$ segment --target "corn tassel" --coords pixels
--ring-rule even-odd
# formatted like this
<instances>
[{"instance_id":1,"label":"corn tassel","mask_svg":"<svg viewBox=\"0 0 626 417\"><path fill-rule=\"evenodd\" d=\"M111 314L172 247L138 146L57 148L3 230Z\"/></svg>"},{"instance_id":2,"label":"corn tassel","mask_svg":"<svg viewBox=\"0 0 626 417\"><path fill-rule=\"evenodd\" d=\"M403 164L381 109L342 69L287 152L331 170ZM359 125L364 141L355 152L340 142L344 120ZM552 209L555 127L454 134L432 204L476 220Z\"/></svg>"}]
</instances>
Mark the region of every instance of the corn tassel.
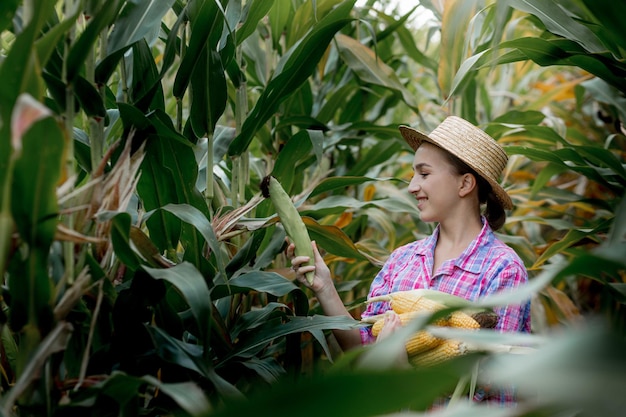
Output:
<instances>
[{"instance_id":1,"label":"corn tassel","mask_svg":"<svg viewBox=\"0 0 626 417\"><path fill-rule=\"evenodd\" d=\"M310 238L305 225L291 198L285 191L280 183L273 176L269 175L263 179L261 186L262 193L265 198L270 198L288 237L292 240L295 245L295 256L309 256L309 261L304 265L314 265L314 255ZM306 276L307 281L311 284L314 276L313 272L308 272Z\"/></svg>"},{"instance_id":2,"label":"corn tassel","mask_svg":"<svg viewBox=\"0 0 626 417\"><path fill-rule=\"evenodd\" d=\"M433 348L425 352L415 355L409 357L409 361L412 365L421 367L426 366L430 366L438 364L455 357L465 354L468 350L466 345L462 342L451 339L446 339Z\"/></svg>"}]
</instances>

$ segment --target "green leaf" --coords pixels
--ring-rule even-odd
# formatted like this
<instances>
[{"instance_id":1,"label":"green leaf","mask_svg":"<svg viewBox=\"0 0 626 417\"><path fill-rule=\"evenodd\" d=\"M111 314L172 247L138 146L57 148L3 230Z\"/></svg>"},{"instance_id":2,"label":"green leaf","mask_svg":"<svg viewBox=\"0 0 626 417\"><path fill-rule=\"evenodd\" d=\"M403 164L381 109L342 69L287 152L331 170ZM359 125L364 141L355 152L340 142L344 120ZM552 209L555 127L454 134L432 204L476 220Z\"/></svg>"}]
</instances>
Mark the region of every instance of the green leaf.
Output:
<instances>
[{"instance_id":1,"label":"green leaf","mask_svg":"<svg viewBox=\"0 0 626 417\"><path fill-rule=\"evenodd\" d=\"M94 44L101 35L103 30L112 23L118 15L118 13L123 3L121 0L112 0L103 3L98 13L89 20L89 22L69 51L66 61L67 72L66 77L68 83L72 83L83 68L85 62L92 49Z\"/></svg>"},{"instance_id":2,"label":"green leaf","mask_svg":"<svg viewBox=\"0 0 626 417\"><path fill-rule=\"evenodd\" d=\"M116 402L120 410L128 410L128 404L138 400L144 390L146 385L152 386L175 402L179 407L191 416L199 417L205 415L211 407L205 394L196 383L190 382L178 382L166 383L149 375L140 377L129 375L116 371L107 379L84 392L77 398L86 397L92 395L97 398L104 397ZM91 408L93 405L86 405L85 408ZM84 404L90 404L87 400Z\"/></svg>"},{"instance_id":3,"label":"green leaf","mask_svg":"<svg viewBox=\"0 0 626 417\"><path fill-rule=\"evenodd\" d=\"M293 410L297 408L299 417L338 416L356 415L361 416L376 416L396 413L400 410L426 410L439 397L452 391L461 376L470 371L473 360L464 358L459 361L429 368L411 369L390 369L383 371L347 370L340 372L316 372L309 378L301 378L295 381L290 378L284 378L278 383L254 393L247 401L230 403L212 413L216 417L223 417L253 415L260 410L272 409L272 417L284 417L293 416ZM380 395L383 386L384 395Z\"/></svg>"},{"instance_id":4,"label":"green leaf","mask_svg":"<svg viewBox=\"0 0 626 417\"><path fill-rule=\"evenodd\" d=\"M203 357L201 348L196 344L185 343L172 337L157 327L149 326L148 330L153 340L159 356L165 360L178 366L189 369L205 377L211 381L219 393L225 396L233 398L237 398L242 395L236 388L223 378L217 374L209 362Z\"/></svg>"},{"instance_id":5,"label":"green leaf","mask_svg":"<svg viewBox=\"0 0 626 417\"><path fill-rule=\"evenodd\" d=\"M343 2L329 13L316 25L312 31L284 55L273 76L252 110L244 122L242 130L229 147L229 155L233 156L242 154L248 147L256 133L276 111L280 103L296 90L313 72L335 34L349 21L348 17L355 0Z\"/></svg>"},{"instance_id":6,"label":"green leaf","mask_svg":"<svg viewBox=\"0 0 626 417\"><path fill-rule=\"evenodd\" d=\"M370 148L364 156L360 158L358 162L352 167L351 167L347 173L348 176L360 176L365 175L374 167L378 165L389 161L403 148L403 144L399 141L389 141L380 141Z\"/></svg>"},{"instance_id":7,"label":"green leaf","mask_svg":"<svg viewBox=\"0 0 626 417\"><path fill-rule=\"evenodd\" d=\"M588 51L592 53L598 53L605 52L606 48L593 32L573 16L566 12L566 10L554 0L510 0L509 5L514 8L531 14L539 18L550 32L576 42L583 46Z\"/></svg>"},{"instance_id":8,"label":"green leaf","mask_svg":"<svg viewBox=\"0 0 626 417\"><path fill-rule=\"evenodd\" d=\"M219 271L226 277L225 268L227 262L221 250L219 242L216 237L209 219L198 209L188 204L168 204L162 207L162 209L173 214L183 221L193 226L204 238L214 254L215 254Z\"/></svg>"},{"instance_id":9,"label":"green leaf","mask_svg":"<svg viewBox=\"0 0 626 417\"><path fill-rule=\"evenodd\" d=\"M321 225L310 217L302 217L311 237L318 245L334 255L361 260L367 259L358 249L349 237L339 228L335 226Z\"/></svg>"},{"instance_id":10,"label":"green leaf","mask_svg":"<svg viewBox=\"0 0 626 417\"><path fill-rule=\"evenodd\" d=\"M291 15L293 15L292 10L292 4L291 0L274 0L268 15L271 29L271 36L276 49L279 45L280 39L282 38Z\"/></svg>"},{"instance_id":11,"label":"green leaf","mask_svg":"<svg viewBox=\"0 0 626 417\"><path fill-rule=\"evenodd\" d=\"M55 25L38 39L35 43L38 59L42 66L45 66L49 58L54 52L63 36L66 36L68 32L76 22L77 19L80 14L80 10L77 10L75 14L67 18L60 23Z\"/></svg>"},{"instance_id":12,"label":"green leaf","mask_svg":"<svg viewBox=\"0 0 626 417\"><path fill-rule=\"evenodd\" d=\"M606 36L613 42L617 43L622 49L626 49L626 37L622 30L623 22L621 18L621 13L623 4L619 2L600 2L592 0L582 0L582 2L589 10L604 30L600 33ZM598 35L605 45L608 43L605 39ZM619 56L615 58L622 58Z\"/></svg>"},{"instance_id":13,"label":"green leaf","mask_svg":"<svg viewBox=\"0 0 626 417\"><path fill-rule=\"evenodd\" d=\"M155 109L165 110L164 96L162 87L160 83L161 79L153 57L152 52L145 40L139 40L133 44L133 63L132 68L134 81L130 90L130 99L136 107L145 113Z\"/></svg>"},{"instance_id":14,"label":"green leaf","mask_svg":"<svg viewBox=\"0 0 626 417\"><path fill-rule=\"evenodd\" d=\"M597 240L598 233L607 231L607 227L604 225L599 225L601 226L588 230L571 230L562 238L559 241L552 244L543 252L532 267L532 269L537 269L550 258L558 254L562 253L567 249L581 241L582 239L587 238L594 240Z\"/></svg>"},{"instance_id":15,"label":"green leaf","mask_svg":"<svg viewBox=\"0 0 626 417\"><path fill-rule=\"evenodd\" d=\"M441 23L441 41L440 49L446 53L441 53L439 57L438 76L439 85L444 99L448 99L451 95L453 90L452 85L456 73L470 51L466 50L468 26L471 20L476 14L477 8L481 7L482 0L457 0L455 1L450 1L445 8Z\"/></svg>"},{"instance_id":16,"label":"green leaf","mask_svg":"<svg viewBox=\"0 0 626 417\"><path fill-rule=\"evenodd\" d=\"M200 58L196 64L193 71L191 81L191 103L190 118L192 127L196 136L201 137L205 137L214 132L218 120L222 115L226 107L227 99L227 85L220 55L217 51L204 49L201 54Z\"/></svg>"},{"instance_id":17,"label":"green leaf","mask_svg":"<svg viewBox=\"0 0 626 417\"><path fill-rule=\"evenodd\" d=\"M261 20L268 12L273 5L273 1L261 0L252 0L247 2L246 3L244 13L245 19L241 25L237 30L236 35L236 44L239 45L246 39L256 31L257 26Z\"/></svg>"},{"instance_id":18,"label":"green leaf","mask_svg":"<svg viewBox=\"0 0 626 417\"><path fill-rule=\"evenodd\" d=\"M623 91L618 90L615 86L609 84L605 81L599 78L595 78L584 82L580 85L585 88L597 101L607 103L615 107L615 108L619 113L622 120L626 120L626 99L624 96Z\"/></svg>"},{"instance_id":19,"label":"green leaf","mask_svg":"<svg viewBox=\"0 0 626 417\"><path fill-rule=\"evenodd\" d=\"M581 326L564 326L563 331L551 336L549 343L534 352L524 355L496 355L481 370L490 380L499 385L503 384L515 386L520 398L526 398L541 393L541 402L535 406L551 410L548 414L570 414L609 416L619 416L626 405L626 399L623 395L623 376L626 371L626 364L623 359L623 353L626 348L622 335L606 322L595 317ZM540 373L543 377L537 378Z\"/></svg>"},{"instance_id":20,"label":"green leaf","mask_svg":"<svg viewBox=\"0 0 626 417\"><path fill-rule=\"evenodd\" d=\"M106 109L102 97L94 85L79 75L75 80L75 95L86 115L90 117L95 117L106 118Z\"/></svg>"},{"instance_id":21,"label":"green leaf","mask_svg":"<svg viewBox=\"0 0 626 417\"><path fill-rule=\"evenodd\" d=\"M264 326L250 338L235 346L235 350L220 362L224 362L234 357L245 354L269 343L279 338L292 334L315 330L344 329L342 330L357 329L363 325L358 321L346 316L327 316L315 315L313 316L292 316L287 323L266 322Z\"/></svg>"},{"instance_id":22,"label":"green leaf","mask_svg":"<svg viewBox=\"0 0 626 417\"><path fill-rule=\"evenodd\" d=\"M239 293L246 293L252 291L271 294L276 297L282 297L299 288L293 282L278 274L273 272L256 271L252 271L241 274L229 280L228 285L223 284L215 286L211 291L212 299L216 300L227 296Z\"/></svg>"},{"instance_id":23,"label":"green leaf","mask_svg":"<svg viewBox=\"0 0 626 417\"><path fill-rule=\"evenodd\" d=\"M189 43L176 74L172 91L175 98L182 98L191 80L193 72L200 59L204 56L203 50L215 51L222 32L224 17L216 1L212 0L198 0L188 5L191 25L191 34L189 39Z\"/></svg>"},{"instance_id":24,"label":"green leaf","mask_svg":"<svg viewBox=\"0 0 626 417\"><path fill-rule=\"evenodd\" d=\"M300 181L294 174L296 167L301 160L309 155L312 148L312 143L308 131L302 130L292 136L281 150L277 157L271 174L279 181L285 190L290 191L294 181Z\"/></svg>"},{"instance_id":25,"label":"green leaf","mask_svg":"<svg viewBox=\"0 0 626 417\"><path fill-rule=\"evenodd\" d=\"M208 339L210 325L209 321L212 315L211 308L212 303L208 286L204 278L196 268L191 264L186 261L173 267L164 269L157 269L148 267L144 267L145 271L149 273L153 278L167 281L175 287L180 293L188 304L192 314L195 319L203 341L205 346L209 346Z\"/></svg>"},{"instance_id":26,"label":"green leaf","mask_svg":"<svg viewBox=\"0 0 626 417\"><path fill-rule=\"evenodd\" d=\"M125 2L124 7L119 13L115 22L107 43L107 56L120 50L124 49L160 29L161 22L166 13L170 10L176 0L148 0L139 2Z\"/></svg>"},{"instance_id":27,"label":"green leaf","mask_svg":"<svg viewBox=\"0 0 626 417\"><path fill-rule=\"evenodd\" d=\"M22 149L21 156L15 162L11 201L13 217L22 239L32 248L36 246L47 252L54 238L58 219L58 207L56 195L56 188L61 176L63 163L64 135L56 121L50 116L35 123L27 130L22 139Z\"/></svg>"},{"instance_id":28,"label":"green leaf","mask_svg":"<svg viewBox=\"0 0 626 417\"><path fill-rule=\"evenodd\" d=\"M171 171L169 159L173 157L165 143L168 139L164 137L160 140L149 140L146 145L144 158L141 167L142 173L137 184L137 191L142 200L145 210L152 211L170 203L178 203L178 198L176 177ZM177 247L181 231L181 224L170 213L158 211L150 216L147 220L148 227L151 232L151 238L162 251L171 250ZM128 111L132 107L120 106L122 118L128 118ZM144 119L139 122L149 122Z\"/></svg>"},{"instance_id":29,"label":"green leaf","mask_svg":"<svg viewBox=\"0 0 626 417\"><path fill-rule=\"evenodd\" d=\"M313 197L317 195L339 189L344 189L350 186L363 184L367 182L380 181L385 179L380 179L362 176L338 176L336 177L329 177L324 179L311 193L308 197Z\"/></svg>"},{"instance_id":30,"label":"green leaf","mask_svg":"<svg viewBox=\"0 0 626 417\"><path fill-rule=\"evenodd\" d=\"M4 32L5 29L10 25L13 18L20 4L20 0L6 0L1 2L0 3L0 32Z\"/></svg>"},{"instance_id":31,"label":"green leaf","mask_svg":"<svg viewBox=\"0 0 626 417\"><path fill-rule=\"evenodd\" d=\"M132 270L137 270L141 264L141 261L132 248L130 244L131 240L130 241L131 218L129 213L120 213L111 218L111 239L115 253L122 263Z\"/></svg>"},{"instance_id":32,"label":"green leaf","mask_svg":"<svg viewBox=\"0 0 626 417\"><path fill-rule=\"evenodd\" d=\"M342 58L348 67L354 71L363 82L381 86L391 90L401 95L405 103L417 113L419 113L418 105L414 97L404 85L399 81L395 71L376 56L373 51L354 38L341 34L337 34L336 39L338 50Z\"/></svg>"}]
</instances>

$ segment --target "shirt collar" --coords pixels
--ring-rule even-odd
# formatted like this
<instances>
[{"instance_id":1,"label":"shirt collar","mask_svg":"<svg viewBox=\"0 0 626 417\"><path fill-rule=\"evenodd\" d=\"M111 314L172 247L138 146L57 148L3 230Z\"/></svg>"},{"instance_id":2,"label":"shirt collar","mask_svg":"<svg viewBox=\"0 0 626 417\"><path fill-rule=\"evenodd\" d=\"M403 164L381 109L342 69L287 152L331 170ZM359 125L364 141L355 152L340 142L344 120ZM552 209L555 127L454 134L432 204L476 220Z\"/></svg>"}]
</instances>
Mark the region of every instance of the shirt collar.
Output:
<instances>
[{"instance_id":1,"label":"shirt collar","mask_svg":"<svg viewBox=\"0 0 626 417\"><path fill-rule=\"evenodd\" d=\"M495 236L484 216L481 216L481 221L483 226L480 232L475 238L454 262L455 266L472 273L480 273L486 260L479 262L466 262L467 258L474 256L480 248L492 242ZM438 223L432 234L424 239L424 244L419 246L416 252L420 255L434 254L434 250L439 236L440 226Z\"/></svg>"}]
</instances>

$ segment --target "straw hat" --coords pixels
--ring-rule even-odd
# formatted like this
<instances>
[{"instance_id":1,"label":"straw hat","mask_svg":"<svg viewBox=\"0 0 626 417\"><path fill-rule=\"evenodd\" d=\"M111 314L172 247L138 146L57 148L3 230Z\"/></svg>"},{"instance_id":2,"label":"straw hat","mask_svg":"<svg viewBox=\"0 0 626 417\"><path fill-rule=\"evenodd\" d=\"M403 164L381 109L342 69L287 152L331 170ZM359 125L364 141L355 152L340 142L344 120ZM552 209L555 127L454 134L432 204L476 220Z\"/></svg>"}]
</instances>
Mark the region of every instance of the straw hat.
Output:
<instances>
[{"instance_id":1,"label":"straw hat","mask_svg":"<svg viewBox=\"0 0 626 417\"><path fill-rule=\"evenodd\" d=\"M489 135L464 119L454 116L449 116L428 135L422 133L411 127L402 125L399 129L402 135L409 145L416 151L423 141L429 142L453 154L472 168L490 184L497 198L505 209L512 209L513 205L510 197L498 182L499 177L507 164L508 158L503 148Z\"/></svg>"}]
</instances>

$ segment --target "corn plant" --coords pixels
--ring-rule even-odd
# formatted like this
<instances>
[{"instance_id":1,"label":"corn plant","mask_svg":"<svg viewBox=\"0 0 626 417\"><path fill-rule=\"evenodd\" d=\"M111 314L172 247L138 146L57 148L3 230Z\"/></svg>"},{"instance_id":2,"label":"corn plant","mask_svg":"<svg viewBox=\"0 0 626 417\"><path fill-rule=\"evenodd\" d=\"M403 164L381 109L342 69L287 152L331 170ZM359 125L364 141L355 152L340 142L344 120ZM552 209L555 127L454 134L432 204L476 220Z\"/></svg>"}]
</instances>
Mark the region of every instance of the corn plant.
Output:
<instances>
[{"instance_id":1,"label":"corn plant","mask_svg":"<svg viewBox=\"0 0 626 417\"><path fill-rule=\"evenodd\" d=\"M622 117L621 45L612 7L569 1L566 15L560 2L445 1L439 6L425 0L404 15L382 11L374 1L167 0L156 2L90 0L0 1L1 52L0 80L0 271L3 275L0 365L2 415L139 414L220 415L309 413L378 415L404 410L426 410L436 397L464 388L462 382L485 356L495 367L484 367L489 379L517 383L528 398L516 415L551 410L600 410L610 416L620 389L597 391L595 381L615 381L612 370L589 376L572 357L590 355L599 369L619 360L620 344L601 322L597 330L566 335L547 344L543 338L555 323L573 323L581 317L567 308L600 309L578 285L588 285L605 295L606 312L619 324L624 314L615 304L623 299L623 140L617 121ZM323 250L345 302L357 317L371 279L393 247L429 233L433 227L422 222L404 186L411 164L410 148L397 136L398 123L411 123L427 130L451 112L480 124L506 146L513 159L507 180L517 206L501 235L524 259L535 280L505 302L539 295L545 312L533 318L537 335L519 339L497 338L496 342L537 346L536 354L513 359L483 351L431 368L398 371L391 360L407 333L344 355L335 349L329 330L363 326L358 320L324 316L312 295L295 284L284 255L285 233L270 202L260 195L260 180L272 174L293 199L311 236ZM544 402L535 401L527 372L567 351L554 374L570 370L589 394L568 405L566 390L555 389ZM435 17L422 27L410 26L410 18L426 9ZM387 398L372 404L362 398L377 398L382 386ZM459 416L486 412L459 407ZM518 368L516 377L497 370ZM550 94L533 95L540 85ZM580 334L601 344L584 343ZM486 307L504 301L484 300ZM594 39L580 25L593 29ZM476 336L484 342L495 335Z\"/></svg>"}]
</instances>

